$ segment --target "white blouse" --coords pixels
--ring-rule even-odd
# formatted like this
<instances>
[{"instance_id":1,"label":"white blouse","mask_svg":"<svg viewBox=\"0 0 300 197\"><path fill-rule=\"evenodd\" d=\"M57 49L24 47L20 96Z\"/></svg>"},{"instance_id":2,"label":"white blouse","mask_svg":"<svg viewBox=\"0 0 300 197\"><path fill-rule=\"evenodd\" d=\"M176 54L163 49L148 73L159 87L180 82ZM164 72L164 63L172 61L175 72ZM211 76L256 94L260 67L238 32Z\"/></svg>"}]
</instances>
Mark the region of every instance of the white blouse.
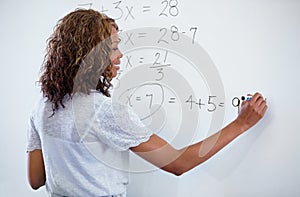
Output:
<instances>
[{"instance_id":1,"label":"white blouse","mask_svg":"<svg viewBox=\"0 0 300 197\"><path fill-rule=\"evenodd\" d=\"M52 113L51 103L45 98L41 97L33 111L30 120L28 132L28 144L27 151L31 151L37 149L42 149L46 173L46 187L50 196L111 196L126 197L126 185L128 184L129 154L129 148L136 146L143 142L147 141L153 133L142 123L134 111L125 105L117 102L112 102L111 98L106 97L97 91L93 91L88 95L76 94L70 99L67 95L64 101L65 108L60 107L55 113L54 116L50 117Z\"/></svg>"}]
</instances>

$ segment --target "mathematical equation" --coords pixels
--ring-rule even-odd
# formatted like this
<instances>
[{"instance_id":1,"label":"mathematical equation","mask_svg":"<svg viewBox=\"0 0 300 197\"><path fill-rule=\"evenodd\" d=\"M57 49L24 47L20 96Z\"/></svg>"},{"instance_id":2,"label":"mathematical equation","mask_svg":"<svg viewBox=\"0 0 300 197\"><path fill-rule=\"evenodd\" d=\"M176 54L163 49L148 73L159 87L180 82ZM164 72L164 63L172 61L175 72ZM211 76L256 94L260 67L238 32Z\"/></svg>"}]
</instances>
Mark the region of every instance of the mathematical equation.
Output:
<instances>
[{"instance_id":1,"label":"mathematical equation","mask_svg":"<svg viewBox=\"0 0 300 197\"><path fill-rule=\"evenodd\" d=\"M118 0L120 1L112 1L110 6L109 4L106 8L106 6L102 4L92 3L93 2L87 3L78 3L77 6L79 8L92 9L90 8L96 9L103 13L108 13L112 15L113 15L115 20L121 20L121 19L125 21L131 20L135 20L137 16L138 15L147 14L154 15L162 17L174 17L178 16L180 11L178 4L179 6L178 0L162 0L161 2L160 9L155 8L153 10L153 6L149 4L140 5L134 4L136 5L130 4L124 4L124 1Z\"/></svg>"},{"instance_id":2,"label":"mathematical equation","mask_svg":"<svg viewBox=\"0 0 300 197\"><path fill-rule=\"evenodd\" d=\"M185 35L189 36L191 39L191 44L195 44L196 35L198 28L192 25L189 29L185 30L180 30L177 26L173 25L172 26L159 28L157 30L161 34L156 38L152 38L154 42L158 44L163 43L168 44L172 42L176 42L179 41L182 36ZM140 32L133 32L127 33L129 32L124 31L125 36L122 37L124 38L120 38L120 42L124 42L125 47L127 45L135 46L134 39L144 39L148 36L153 36L146 32L145 32L141 30ZM120 29L120 33L124 32Z\"/></svg>"},{"instance_id":3,"label":"mathematical equation","mask_svg":"<svg viewBox=\"0 0 300 197\"><path fill-rule=\"evenodd\" d=\"M184 101L187 107L191 110L195 107L197 107L197 109L201 110L205 108L208 112L214 112L219 107L224 107L224 102L215 103L214 99L217 99L217 96L208 96L207 100L205 103L205 99L198 98L198 100L194 100L193 96L191 95ZM150 110L152 108L155 95L154 93L146 93L143 95L132 95L129 97L127 97L127 100L126 105L127 103L130 107L134 107L134 102L141 102L145 101L147 102L146 107L147 105ZM171 104L169 105L176 104L177 100L177 98L175 97L167 97L166 99L166 103L164 104Z\"/></svg>"},{"instance_id":4,"label":"mathematical equation","mask_svg":"<svg viewBox=\"0 0 300 197\"><path fill-rule=\"evenodd\" d=\"M141 65L147 63L149 63L149 68L157 70L157 78L154 79L158 81L159 81L163 80L165 75L164 70L165 67L167 67L171 66L171 63L168 63L167 60L168 54L168 50L163 51L165 52L155 52L154 56L153 54L153 58L151 61L151 57L147 59L143 56L137 57L138 61L134 61L134 63L132 63L132 59L133 55L125 55L125 63L124 65L125 69L129 69L135 66ZM123 71L124 71L122 68L121 70L119 70L116 78L119 82L119 78Z\"/></svg>"},{"instance_id":5,"label":"mathematical equation","mask_svg":"<svg viewBox=\"0 0 300 197\"><path fill-rule=\"evenodd\" d=\"M182 101L182 100L178 98L175 94L165 94L166 87L159 83L144 83L146 84L139 85L135 87L128 89L123 92L119 98L119 100L133 108L137 106L154 111L151 115L153 115L160 108L167 105L174 105L179 104L185 106L190 110L205 110L210 113L214 112L220 108L226 107L224 101L220 102L217 95L210 95L205 98L196 98L192 95L190 95ZM240 107L241 102L237 96L232 99L232 107ZM152 110L153 106L157 109ZM149 117L150 115L146 116Z\"/></svg>"},{"instance_id":6,"label":"mathematical equation","mask_svg":"<svg viewBox=\"0 0 300 197\"><path fill-rule=\"evenodd\" d=\"M188 81L186 86L193 87L196 81L215 79L219 75L214 75L210 76L209 68L213 67L206 54L197 56L193 51L203 51L196 42L199 33L196 25L185 24L179 23L184 16L182 1L177 0L143 1L131 0L133 1L116 0L105 2L100 2L95 0L91 0L90 3L77 3L77 8L93 9L97 10L115 19L120 26L128 29L119 29L119 34L120 42L119 47L123 54L121 67L115 79L114 88L116 91L119 87L123 91L121 100L125 101L129 106L134 107L138 106L153 111L159 110L154 108L160 108L164 105L174 105L179 104L179 99L181 106L185 106L190 110L204 110L210 113L217 111L220 108L224 108L225 104L221 91L212 91L216 93L220 92L219 97L216 95L207 95L201 98L192 94L186 95L180 95L180 100L175 94L166 96L164 92L165 87L161 86L160 90L152 91L150 86L160 87L157 85L145 85L150 89L144 89L143 84L139 87L142 82L153 81L159 84L172 84L177 71L183 80L174 79L180 84L184 81ZM133 88L126 83L121 80L124 72L138 66L143 66L146 71L140 71L139 75L129 75L137 80L137 87ZM152 45L158 51L140 53L140 51ZM146 23L150 27L153 22L154 28L138 28L140 22ZM223 86L213 86L215 90ZM143 89L145 91L137 91L137 89ZM133 25L134 29L129 29ZM79 2L84 0L78 0ZM148 81L142 81L147 79ZM140 18L144 21L139 20Z\"/></svg>"},{"instance_id":7,"label":"mathematical equation","mask_svg":"<svg viewBox=\"0 0 300 197\"><path fill-rule=\"evenodd\" d=\"M161 8L157 10L157 5L153 6L148 4L146 5L140 5L140 3L128 4L128 2L124 3L124 1L114 1L109 4L111 5L106 5L95 3L78 3L77 8L94 9L98 10L102 13L106 14L119 21L126 24L127 22L136 20L144 14L160 10L158 13L155 13L156 16L163 19L163 21L167 17L174 17L178 16L180 11L179 6L178 0L163 0L159 6ZM179 41L182 35L186 35L192 38L192 43L195 43L198 27L193 25L189 27L181 28L174 24L172 25L159 28L160 35L155 42L160 43L164 43L169 44L170 42L174 42ZM147 32L138 32L137 35L129 34L126 35L125 45L130 44L134 45L133 37L141 39L152 35L147 35ZM120 33L122 32L126 32L126 30L120 29ZM147 23L147 20L143 21ZM154 7L155 6L155 9L151 9ZM134 27L137 28L137 26Z\"/></svg>"}]
</instances>

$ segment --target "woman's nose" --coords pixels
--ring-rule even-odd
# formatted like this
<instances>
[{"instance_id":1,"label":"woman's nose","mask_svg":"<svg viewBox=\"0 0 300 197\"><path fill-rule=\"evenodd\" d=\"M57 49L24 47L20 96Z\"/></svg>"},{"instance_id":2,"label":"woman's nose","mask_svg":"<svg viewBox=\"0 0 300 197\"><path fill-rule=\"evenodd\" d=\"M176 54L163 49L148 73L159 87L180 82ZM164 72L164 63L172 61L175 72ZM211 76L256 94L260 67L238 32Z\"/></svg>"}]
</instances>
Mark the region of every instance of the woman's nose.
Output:
<instances>
[{"instance_id":1,"label":"woman's nose","mask_svg":"<svg viewBox=\"0 0 300 197\"><path fill-rule=\"evenodd\" d=\"M122 58L123 56L123 55L121 51L119 51L119 56L117 57Z\"/></svg>"}]
</instances>

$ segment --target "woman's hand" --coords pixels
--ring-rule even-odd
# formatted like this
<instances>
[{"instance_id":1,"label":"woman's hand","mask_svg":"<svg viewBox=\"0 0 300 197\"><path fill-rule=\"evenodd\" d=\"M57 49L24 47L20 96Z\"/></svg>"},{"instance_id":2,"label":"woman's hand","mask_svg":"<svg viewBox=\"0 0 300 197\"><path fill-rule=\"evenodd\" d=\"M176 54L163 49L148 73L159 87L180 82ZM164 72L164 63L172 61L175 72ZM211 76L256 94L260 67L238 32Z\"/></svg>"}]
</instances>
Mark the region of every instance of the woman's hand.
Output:
<instances>
[{"instance_id":1,"label":"woman's hand","mask_svg":"<svg viewBox=\"0 0 300 197\"><path fill-rule=\"evenodd\" d=\"M267 108L266 102L262 95L259 93L255 93L249 101L243 101L239 115L235 121L242 129L242 132L244 132L253 126L264 116L266 111L268 107Z\"/></svg>"}]
</instances>

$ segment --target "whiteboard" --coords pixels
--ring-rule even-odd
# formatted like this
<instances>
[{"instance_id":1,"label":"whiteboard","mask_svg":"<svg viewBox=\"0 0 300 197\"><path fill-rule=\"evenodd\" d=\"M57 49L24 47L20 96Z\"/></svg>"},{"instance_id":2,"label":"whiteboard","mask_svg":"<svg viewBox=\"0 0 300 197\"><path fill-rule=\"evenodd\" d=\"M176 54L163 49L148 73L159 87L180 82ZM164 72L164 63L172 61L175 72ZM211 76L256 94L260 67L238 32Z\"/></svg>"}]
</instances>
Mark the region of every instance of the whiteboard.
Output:
<instances>
[{"instance_id":1,"label":"whiteboard","mask_svg":"<svg viewBox=\"0 0 300 197\"><path fill-rule=\"evenodd\" d=\"M58 20L71 11L80 7L97 9L116 19L123 37L124 56L122 60L120 79L124 76L122 82L114 81L116 98L121 99L131 94L131 100L123 100L132 103L143 117L146 124L156 129L158 133L176 147L180 147L202 139L232 121L237 115L237 107L233 107L233 98L258 91L267 98L269 109L262 121L205 163L179 177L164 172L148 166L132 173L128 190L128 197L141 196L207 196L211 197L230 196L299 196L300 155L297 151L300 147L298 140L300 136L297 121L299 89L300 81L298 76L300 59L300 27L300 2L295 0L229 1L201 1L162 0L153 2L144 0L100 1L77 0L73 1L19 1L1 1L1 45L0 49L2 62L1 83L2 94L1 99L3 114L1 121L1 161L0 196L46 196L45 188L32 192L26 180L26 130L29 114L39 93L39 89L36 85L46 46L46 40L52 32L54 26ZM204 60L214 72L212 77L195 62ZM179 131L181 124L190 129L189 138L185 139ZM211 124L216 116L220 121L216 124ZM129 75L133 82L123 80ZM190 117L193 124L188 125ZM143 42L148 44L142 47Z\"/></svg>"}]
</instances>

